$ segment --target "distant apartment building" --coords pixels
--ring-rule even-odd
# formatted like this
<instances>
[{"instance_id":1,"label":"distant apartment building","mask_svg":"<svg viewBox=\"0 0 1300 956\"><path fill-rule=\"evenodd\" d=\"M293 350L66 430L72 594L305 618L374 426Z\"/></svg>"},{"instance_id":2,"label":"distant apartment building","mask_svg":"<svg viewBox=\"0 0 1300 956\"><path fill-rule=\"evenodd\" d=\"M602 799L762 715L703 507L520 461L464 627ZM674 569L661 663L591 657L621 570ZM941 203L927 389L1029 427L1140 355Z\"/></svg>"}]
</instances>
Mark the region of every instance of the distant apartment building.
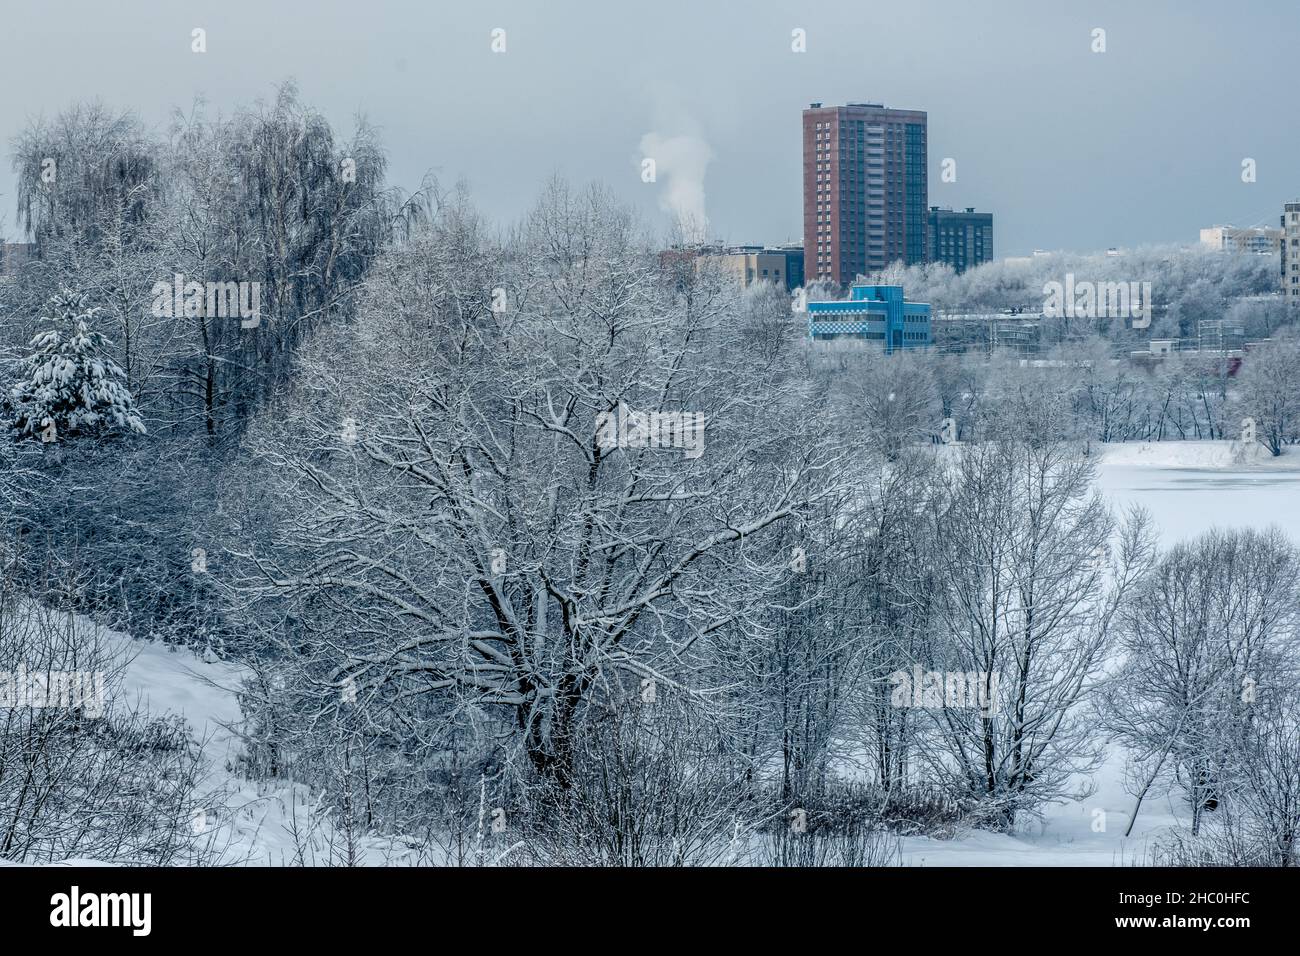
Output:
<instances>
[{"instance_id":1,"label":"distant apartment building","mask_svg":"<svg viewBox=\"0 0 1300 956\"><path fill-rule=\"evenodd\" d=\"M1253 227L1241 228L1228 225L1217 225L1199 230L1201 244L1217 251L1238 253L1267 254L1276 253L1280 251L1285 230L1265 227Z\"/></svg>"},{"instance_id":2,"label":"distant apartment building","mask_svg":"<svg viewBox=\"0 0 1300 956\"><path fill-rule=\"evenodd\" d=\"M767 282L787 291L800 287L803 283L803 251L801 245L792 247L739 246L727 247L717 244L697 247L693 250L697 269L710 263L733 276L743 289L760 282Z\"/></svg>"},{"instance_id":3,"label":"distant apartment building","mask_svg":"<svg viewBox=\"0 0 1300 956\"><path fill-rule=\"evenodd\" d=\"M765 251L762 247L755 247L738 247L706 253L702 256L700 262L711 261L717 263L724 271L733 274L740 285L746 288L758 282L768 282L785 288L786 262L784 255Z\"/></svg>"},{"instance_id":4,"label":"distant apartment building","mask_svg":"<svg viewBox=\"0 0 1300 956\"><path fill-rule=\"evenodd\" d=\"M928 219L929 261L948 263L958 274L993 259L993 232L992 215L988 213L977 213L973 207L968 207L963 211L931 206Z\"/></svg>"},{"instance_id":5,"label":"distant apartment building","mask_svg":"<svg viewBox=\"0 0 1300 956\"><path fill-rule=\"evenodd\" d=\"M903 286L864 285L851 287L848 300L826 301L811 301L806 304L809 336L812 340L825 341L843 338L879 343L886 353L913 348L922 348L931 344L931 312L928 304L905 301Z\"/></svg>"},{"instance_id":6,"label":"distant apartment building","mask_svg":"<svg viewBox=\"0 0 1300 956\"><path fill-rule=\"evenodd\" d=\"M1283 244L1280 266L1283 294L1291 306L1300 306L1300 201L1285 202L1281 222L1283 233Z\"/></svg>"},{"instance_id":7,"label":"distant apartment building","mask_svg":"<svg viewBox=\"0 0 1300 956\"><path fill-rule=\"evenodd\" d=\"M33 255L34 243L0 243L0 276L10 276L16 274L22 266Z\"/></svg>"},{"instance_id":8,"label":"distant apartment building","mask_svg":"<svg viewBox=\"0 0 1300 956\"><path fill-rule=\"evenodd\" d=\"M775 248L786 256L787 289L792 290L803 287L805 283L805 273L804 262L805 252L802 242L786 244Z\"/></svg>"},{"instance_id":9,"label":"distant apartment building","mask_svg":"<svg viewBox=\"0 0 1300 956\"><path fill-rule=\"evenodd\" d=\"M858 103L828 107L816 102L802 112L804 211L804 267L808 282L820 279L847 287L858 275L885 268L894 261L909 264L924 262L927 252L927 115L924 111L889 109L880 104Z\"/></svg>"}]
</instances>

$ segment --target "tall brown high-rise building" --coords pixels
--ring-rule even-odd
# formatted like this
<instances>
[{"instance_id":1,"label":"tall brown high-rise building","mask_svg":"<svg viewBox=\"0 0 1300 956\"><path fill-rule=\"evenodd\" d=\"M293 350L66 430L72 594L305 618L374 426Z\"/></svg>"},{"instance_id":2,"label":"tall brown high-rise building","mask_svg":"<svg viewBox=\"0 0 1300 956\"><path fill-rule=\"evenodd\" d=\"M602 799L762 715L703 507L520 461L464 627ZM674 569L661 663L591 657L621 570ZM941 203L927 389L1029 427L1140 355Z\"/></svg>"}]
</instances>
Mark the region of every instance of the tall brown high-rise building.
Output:
<instances>
[{"instance_id":1,"label":"tall brown high-rise building","mask_svg":"<svg viewBox=\"0 0 1300 956\"><path fill-rule=\"evenodd\" d=\"M853 103L839 107L825 107L815 102L802 112L803 136L805 277L808 282L820 278L848 286L858 274L881 269L898 260L911 265L925 260L927 248L927 114L923 111L887 109L883 105Z\"/></svg>"}]
</instances>

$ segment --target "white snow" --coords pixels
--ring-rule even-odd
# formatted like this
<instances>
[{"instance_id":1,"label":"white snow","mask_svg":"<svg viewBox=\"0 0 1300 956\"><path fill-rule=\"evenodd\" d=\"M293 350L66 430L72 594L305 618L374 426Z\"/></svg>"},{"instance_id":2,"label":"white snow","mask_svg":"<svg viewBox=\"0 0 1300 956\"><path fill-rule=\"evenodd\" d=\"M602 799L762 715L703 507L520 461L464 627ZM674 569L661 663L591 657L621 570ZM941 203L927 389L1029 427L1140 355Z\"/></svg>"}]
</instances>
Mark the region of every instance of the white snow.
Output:
<instances>
[{"instance_id":1,"label":"white snow","mask_svg":"<svg viewBox=\"0 0 1300 956\"><path fill-rule=\"evenodd\" d=\"M248 780L235 773L235 760L242 745L237 734L242 716L235 694L241 675L240 669L227 663L207 662L185 649L176 650L160 644L131 641L131 653L137 654L127 670L126 689L156 713L182 713L204 744L205 775L196 799L194 825L224 865L323 865L340 862L330 857L332 826L306 786L281 780L269 785ZM362 839L358 861L363 864L398 863L402 851L393 841L371 836Z\"/></svg>"},{"instance_id":2,"label":"white snow","mask_svg":"<svg viewBox=\"0 0 1300 956\"><path fill-rule=\"evenodd\" d=\"M1125 466L1142 466L1158 468L1172 468L1274 470L1295 470L1300 467L1296 461L1300 450L1295 450L1277 457L1272 456L1266 447L1258 442L1245 443L1238 441L1163 441L1159 442L1124 442L1090 446L1106 467Z\"/></svg>"}]
</instances>

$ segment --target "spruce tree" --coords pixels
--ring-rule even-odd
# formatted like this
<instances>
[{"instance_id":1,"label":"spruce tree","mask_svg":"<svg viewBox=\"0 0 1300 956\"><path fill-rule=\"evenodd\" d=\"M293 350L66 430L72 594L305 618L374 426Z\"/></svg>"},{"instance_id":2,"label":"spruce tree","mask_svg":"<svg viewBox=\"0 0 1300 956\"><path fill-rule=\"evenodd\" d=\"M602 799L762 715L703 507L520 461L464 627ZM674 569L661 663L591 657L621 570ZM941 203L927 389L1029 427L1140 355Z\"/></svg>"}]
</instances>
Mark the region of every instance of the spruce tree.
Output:
<instances>
[{"instance_id":1,"label":"spruce tree","mask_svg":"<svg viewBox=\"0 0 1300 956\"><path fill-rule=\"evenodd\" d=\"M84 295L66 290L51 298L51 314L42 319L46 326L30 340L34 353L19 363L18 383L11 391L11 402L16 413L15 427L19 438L32 438L48 442L65 438L121 432L146 433L145 425L125 384L125 372L107 355L111 343L91 327L96 309L87 308Z\"/></svg>"}]
</instances>

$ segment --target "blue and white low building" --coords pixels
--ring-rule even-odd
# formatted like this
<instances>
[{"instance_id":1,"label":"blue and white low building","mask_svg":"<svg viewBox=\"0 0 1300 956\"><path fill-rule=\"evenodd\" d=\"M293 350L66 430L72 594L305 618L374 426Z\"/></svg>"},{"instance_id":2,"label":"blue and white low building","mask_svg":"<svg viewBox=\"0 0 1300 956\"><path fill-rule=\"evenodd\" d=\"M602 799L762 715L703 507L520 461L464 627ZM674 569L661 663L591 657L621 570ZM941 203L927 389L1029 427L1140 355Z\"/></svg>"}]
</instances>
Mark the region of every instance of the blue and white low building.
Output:
<instances>
[{"instance_id":1,"label":"blue and white low building","mask_svg":"<svg viewBox=\"0 0 1300 956\"><path fill-rule=\"evenodd\" d=\"M932 342L930 305L923 303L905 301L903 286L881 285L852 286L848 300L808 302L806 306L809 337L814 340L831 340L843 337L869 342L880 342L886 353L904 349L928 347Z\"/></svg>"}]
</instances>

